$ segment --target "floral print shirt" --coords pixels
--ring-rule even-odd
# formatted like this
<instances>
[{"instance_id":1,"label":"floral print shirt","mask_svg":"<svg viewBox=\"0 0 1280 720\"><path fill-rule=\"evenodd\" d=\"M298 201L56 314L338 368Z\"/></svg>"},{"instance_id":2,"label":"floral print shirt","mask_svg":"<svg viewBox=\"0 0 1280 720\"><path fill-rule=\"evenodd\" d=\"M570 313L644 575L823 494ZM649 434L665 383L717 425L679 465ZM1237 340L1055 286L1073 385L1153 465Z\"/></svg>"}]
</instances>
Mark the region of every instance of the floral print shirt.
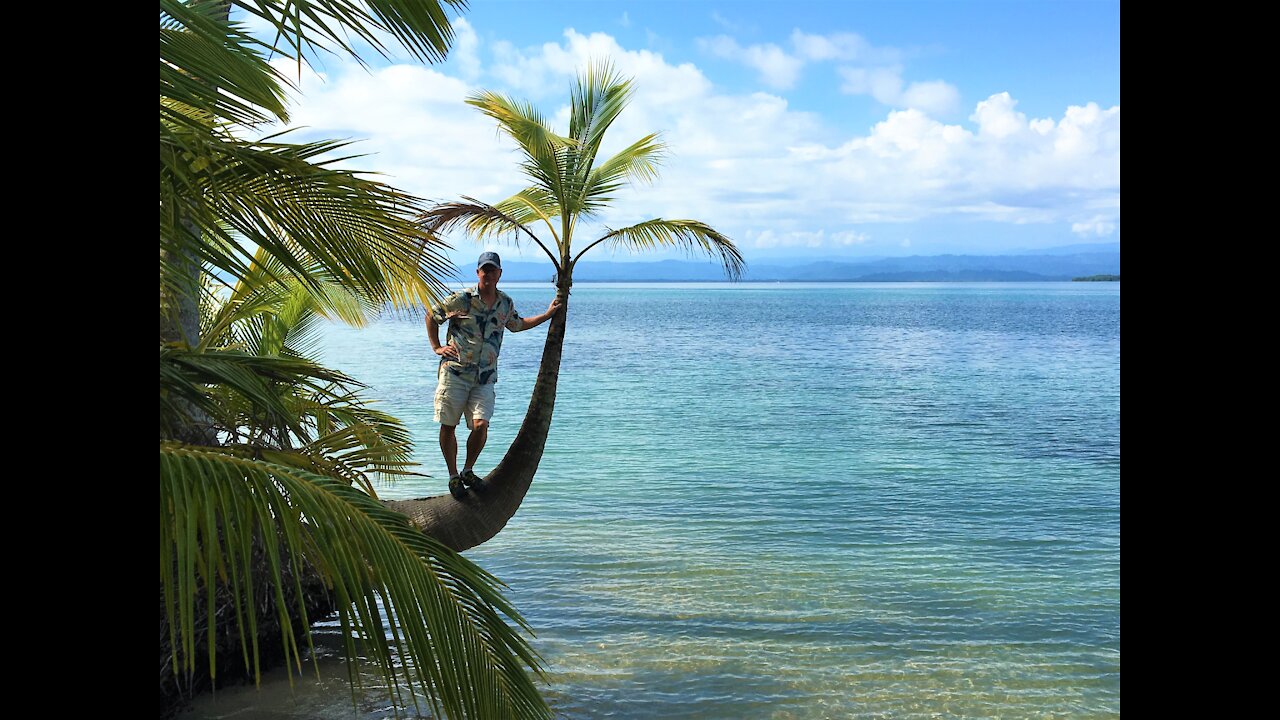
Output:
<instances>
[{"instance_id":1,"label":"floral print shirt","mask_svg":"<svg viewBox=\"0 0 1280 720\"><path fill-rule=\"evenodd\" d=\"M441 357L438 375L447 369L456 376L472 380L478 384L488 384L497 382L496 368L505 328L517 332L525 329L525 324L508 295L500 291L493 307L486 306L475 286L450 295L439 305L432 308L431 315L438 325L448 319L447 343L456 347L459 353L459 361Z\"/></svg>"}]
</instances>

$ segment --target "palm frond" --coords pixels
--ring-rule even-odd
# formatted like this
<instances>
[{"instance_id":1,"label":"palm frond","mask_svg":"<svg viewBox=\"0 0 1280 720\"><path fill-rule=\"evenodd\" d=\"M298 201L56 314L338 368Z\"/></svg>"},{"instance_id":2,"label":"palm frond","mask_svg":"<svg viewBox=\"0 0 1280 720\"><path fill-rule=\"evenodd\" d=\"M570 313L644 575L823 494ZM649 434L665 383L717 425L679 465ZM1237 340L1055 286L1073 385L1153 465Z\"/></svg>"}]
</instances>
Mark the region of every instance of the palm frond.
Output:
<instances>
[{"instance_id":1,"label":"palm frond","mask_svg":"<svg viewBox=\"0 0 1280 720\"><path fill-rule=\"evenodd\" d=\"M497 210L523 225L529 225L541 220L546 226L558 249L560 245L560 238L551 220L559 217L561 209L557 199L542 188L529 187L494 205Z\"/></svg>"},{"instance_id":2,"label":"palm frond","mask_svg":"<svg viewBox=\"0 0 1280 720\"><path fill-rule=\"evenodd\" d=\"M419 466L413 459L412 435L406 426L393 416L370 407L355 390L332 387L319 392L298 396L297 412L306 417L309 426L314 427L317 438L297 451L333 461L348 471L364 476L373 475L384 481L398 477L423 475L410 469Z\"/></svg>"},{"instance_id":3,"label":"palm frond","mask_svg":"<svg viewBox=\"0 0 1280 720\"><path fill-rule=\"evenodd\" d=\"M237 351L194 352L180 347L161 345L160 350L160 437L173 437L177 429L192 421L184 402L205 411L225 431L246 425L287 430L303 442L310 441L310 433L284 399L290 388L307 387L324 393L332 383L345 387L365 387L360 383L337 371L327 369L302 358L257 356ZM232 398L240 400L240 404L229 403Z\"/></svg>"},{"instance_id":4,"label":"palm frond","mask_svg":"<svg viewBox=\"0 0 1280 720\"><path fill-rule=\"evenodd\" d=\"M666 153L666 145L661 141L659 133L651 133L620 151L592 170L584 186L582 204L584 213L595 213L614 200L612 193L628 182L654 182L658 176L658 168Z\"/></svg>"},{"instance_id":5,"label":"palm frond","mask_svg":"<svg viewBox=\"0 0 1280 720\"><path fill-rule=\"evenodd\" d=\"M424 231L433 235L442 235L460 227L475 238L501 240L518 243L521 234L535 242L548 256L559 271L560 261L526 225L498 208L469 197L464 196L464 202L439 203L418 217ZM522 213L527 211L527 206L520 206Z\"/></svg>"},{"instance_id":6,"label":"palm frond","mask_svg":"<svg viewBox=\"0 0 1280 720\"><path fill-rule=\"evenodd\" d=\"M313 286L305 285L288 276L281 263L260 247L255 254L250 276L238 282L225 297L211 304L202 316L201 349L220 348L238 349L257 355L294 354L313 358L320 340L321 320L338 320L355 327L363 327L380 308L376 301L346 287L342 279L333 276L318 265L311 267L309 275L317 281ZM284 277L283 282L269 282L274 277Z\"/></svg>"},{"instance_id":7,"label":"palm frond","mask_svg":"<svg viewBox=\"0 0 1280 720\"><path fill-rule=\"evenodd\" d=\"M634 96L634 84L632 79L624 77L609 60L590 62L578 76L574 87L571 91L571 101L570 136L583 148L598 148L607 130Z\"/></svg>"},{"instance_id":8,"label":"palm frond","mask_svg":"<svg viewBox=\"0 0 1280 720\"><path fill-rule=\"evenodd\" d=\"M253 257L245 243L265 249L290 274L314 289L320 285L309 268L313 263L378 302L389 302L400 308L423 307L437 300L446 288L435 278L446 275L452 267L442 253L443 243L415 225L412 218L424 208L423 201L351 172L330 167L346 158L316 159L341 147L345 143L321 142L296 145L270 142L246 142L161 127L161 248L179 257L192 257L238 279L252 278Z\"/></svg>"},{"instance_id":9,"label":"palm frond","mask_svg":"<svg viewBox=\"0 0 1280 720\"><path fill-rule=\"evenodd\" d=\"M632 80L623 77L609 61L592 62L578 77L577 82L571 93L570 137L576 142L566 150L564 191L566 214L588 213L586 191L598 151L606 132L629 102L634 92Z\"/></svg>"},{"instance_id":10,"label":"palm frond","mask_svg":"<svg viewBox=\"0 0 1280 720\"><path fill-rule=\"evenodd\" d=\"M160 0L160 121L185 125L195 122L219 120L248 124L288 119L284 88L289 82L266 61L264 53L274 51L272 47L250 36L241 24L229 21L220 3ZM193 118L193 110L203 114Z\"/></svg>"},{"instance_id":11,"label":"palm frond","mask_svg":"<svg viewBox=\"0 0 1280 720\"><path fill-rule=\"evenodd\" d=\"M560 136L551 131L541 113L532 103L521 101L490 91L484 91L468 96L466 102L498 122L500 130L513 139L525 157L522 166L526 174L539 187L554 197L563 199L567 148L577 142L573 139Z\"/></svg>"},{"instance_id":12,"label":"palm frond","mask_svg":"<svg viewBox=\"0 0 1280 720\"><path fill-rule=\"evenodd\" d=\"M387 48L380 34L387 33L417 58L429 62L442 61L453 39L452 26L440 3L445 3L459 11L467 7L466 0L440 0L436 2L415 2L411 0L368 0L364 2L350 2L346 0L288 0L284 3L267 0L236 0L235 4L272 25L283 40L294 51L291 57L323 49L330 43L363 64L364 60L350 42L350 34L367 43L385 58Z\"/></svg>"},{"instance_id":13,"label":"palm frond","mask_svg":"<svg viewBox=\"0 0 1280 720\"><path fill-rule=\"evenodd\" d=\"M372 479L387 481L402 477L426 477L413 469L419 465L413 459L413 443L409 430L396 418L372 408L354 391L335 385L309 389L300 385L278 387L279 402L315 439L303 444L279 442L285 430L264 425L253 411L251 398L225 387L213 386L206 389L220 407L219 428L228 439L221 448L238 456L284 464L335 477L364 489L368 494L376 496Z\"/></svg>"},{"instance_id":14,"label":"palm frond","mask_svg":"<svg viewBox=\"0 0 1280 720\"><path fill-rule=\"evenodd\" d=\"M607 241L611 246L633 250L649 250L661 247L682 248L691 254L704 253L718 260L730 279L738 280L745 266L745 260L731 239L701 221L681 219L666 220L661 218L656 218L623 228L612 230L583 249L574 259L574 265L590 248Z\"/></svg>"},{"instance_id":15,"label":"palm frond","mask_svg":"<svg viewBox=\"0 0 1280 720\"><path fill-rule=\"evenodd\" d=\"M403 682L426 695L434 714L457 718L551 718L526 668L541 676L540 659L508 619L528 630L522 618L502 596L499 582L486 572L409 526L406 519L345 482L294 467L238 457L211 449L162 443L160 455L161 573L162 600L172 637L174 672L194 670L195 598L220 586L230 588L235 597L234 616L245 656L258 654L243 639L256 636L259 612L252 600L256 581L249 562L255 538L263 538L275 592L274 612L284 618L293 612L305 616L305 607L288 607L280 587L283 566L305 564L316 568L330 586L340 615L348 658L367 656L376 662L389 689ZM295 666L302 664L297 640L282 622L282 639ZM384 621L392 629L390 641L384 632Z\"/></svg>"}]
</instances>

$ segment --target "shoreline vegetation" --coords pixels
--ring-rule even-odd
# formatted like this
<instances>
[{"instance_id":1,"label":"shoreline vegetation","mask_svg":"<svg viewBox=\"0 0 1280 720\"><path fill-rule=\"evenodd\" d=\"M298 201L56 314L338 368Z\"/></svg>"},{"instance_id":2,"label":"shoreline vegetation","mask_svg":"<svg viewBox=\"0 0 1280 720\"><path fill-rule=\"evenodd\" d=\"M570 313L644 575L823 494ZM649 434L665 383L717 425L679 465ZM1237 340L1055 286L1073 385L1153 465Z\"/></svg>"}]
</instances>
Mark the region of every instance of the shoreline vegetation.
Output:
<instances>
[{"instance_id":1,"label":"shoreline vegetation","mask_svg":"<svg viewBox=\"0 0 1280 720\"><path fill-rule=\"evenodd\" d=\"M1072 279L1073 282L1120 282L1120 277L1118 274L1114 275L1102 274L1083 277L1077 277Z\"/></svg>"},{"instance_id":2,"label":"shoreline vegetation","mask_svg":"<svg viewBox=\"0 0 1280 720\"><path fill-rule=\"evenodd\" d=\"M178 712L193 695L219 683L261 679L262 670L280 660L297 670L310 663L311 624L336 610L344 657L366 659L393 700L395 713L428 711L433 717L537 720L553 717L539 689L547 677L531 644L532 629L506 598L504 584L440 539L449 528L428 534L378 500L374 481L421 475L414 460L414 439L404 423L372 406L365 383L321 364L314 332L321 317L366 327L375 308L424 309L442 298L450 268L443 239L421 226L428 202L356 171L334 167L347 141L292 142L278 134L246 140L289 120L287 78L270 63L280 57L303 64L330 52L365 62L360 53L386 55L392 43L420 62L442 62L454 38L451 17L466 8L466 0L337 0L303 8L273 0L206 2L162 0L160 20L160 687L160 716ZM358 686L355 663L346 663L350 681ZM246 17L267 28L257 38Z\"/></svg>"}]
</instances>

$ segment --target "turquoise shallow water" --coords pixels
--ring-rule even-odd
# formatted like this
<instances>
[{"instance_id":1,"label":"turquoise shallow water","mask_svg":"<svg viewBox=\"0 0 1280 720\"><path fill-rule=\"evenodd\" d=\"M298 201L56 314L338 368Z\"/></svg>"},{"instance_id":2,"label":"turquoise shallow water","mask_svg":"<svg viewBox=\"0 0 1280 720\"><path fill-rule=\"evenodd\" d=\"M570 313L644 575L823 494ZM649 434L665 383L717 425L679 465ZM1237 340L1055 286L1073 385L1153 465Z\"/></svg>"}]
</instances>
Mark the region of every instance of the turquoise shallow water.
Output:
<instances>
[{"instance_id":1,"label":"turquoise shallow water","mask_svg":"<svg viewBox=\"0 0 1280 720\"><path fill-rule=\"evenodd\" d=\"M1105 717L1120 712L1120 292L1113 283L993 284L579 285L573 294L555 419L540 472L520 512L498 537L467 555L511 585L510 595L539 634L534 644L548 662L552 705L567 718ZM421 320L388 319L361 331L334 325L326 333L325 362L373 386L369 394L413 428L425 471L442 476L431 410L435 365ZM507 337L500 365L497 414L480 468L487 472L513 437L527 403L542 346L543 329ZM550 286L505 286L525 316L543 311L551 296ZM444 493L440 478L382 488L386 498ZM351 713L349 696L329 691L335 713ZM374 701L361 709L370 718L386 711Z\"/></svg>"}]
</instances>

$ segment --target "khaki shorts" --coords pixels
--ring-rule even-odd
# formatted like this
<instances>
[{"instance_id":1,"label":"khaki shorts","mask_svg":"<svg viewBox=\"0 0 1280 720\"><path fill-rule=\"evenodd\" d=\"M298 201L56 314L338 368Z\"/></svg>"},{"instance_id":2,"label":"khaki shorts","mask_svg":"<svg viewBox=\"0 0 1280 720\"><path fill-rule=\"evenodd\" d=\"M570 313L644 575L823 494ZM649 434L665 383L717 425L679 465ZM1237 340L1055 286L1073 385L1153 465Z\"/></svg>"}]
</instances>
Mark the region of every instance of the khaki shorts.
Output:
<instances>
[{"instance_id":1,"label":"khaki shorts","mask_svg":"<svg viewBox=\"0 0 1280 720\"><path fill-rule=\"evenodd\" d=\"M472 428L474 420L490 420L493 414L495 399L495 383L477 384L472 380L461 378L446 370L439 372L439 378L434 403L434 419L436 423L452 427L457 425L461 417L465 416L468 428Z\"/></svg>"}]
</instances>

